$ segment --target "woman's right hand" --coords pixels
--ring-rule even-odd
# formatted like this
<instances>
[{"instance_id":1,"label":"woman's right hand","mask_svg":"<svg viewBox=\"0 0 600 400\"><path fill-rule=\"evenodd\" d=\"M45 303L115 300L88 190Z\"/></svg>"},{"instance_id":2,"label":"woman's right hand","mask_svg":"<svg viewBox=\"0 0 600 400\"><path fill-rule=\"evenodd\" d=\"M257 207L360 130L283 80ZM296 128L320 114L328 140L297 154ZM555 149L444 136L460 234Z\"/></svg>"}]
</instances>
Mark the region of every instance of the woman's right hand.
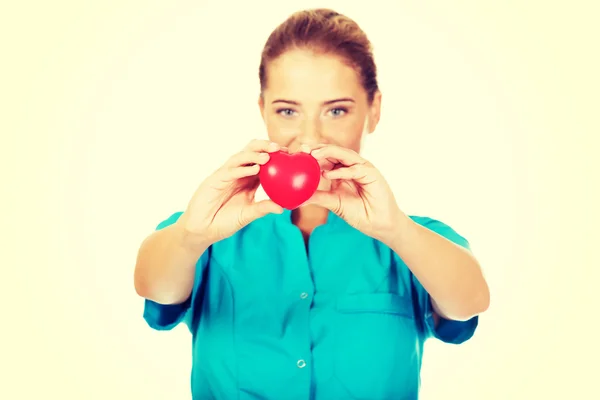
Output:
<instances>
[{"instance_id":1,"label":"woman's right hand","mask_svg":"<svg viewBox=\"0 0 600 400\"><path fill-rule=\"evenodd\" d=\"M259 184L258 174L261 166L269 160L269 154L282 149L277 144L262 140L253 140L240 152L231 157L224 165L211 175L199 186L178 222L184 230L187 236L206 244L212 244L230 236L253 221L270 213L282 213L284 209L270 200L255 202L255 194Z\"/></svg>"}]
</instances>

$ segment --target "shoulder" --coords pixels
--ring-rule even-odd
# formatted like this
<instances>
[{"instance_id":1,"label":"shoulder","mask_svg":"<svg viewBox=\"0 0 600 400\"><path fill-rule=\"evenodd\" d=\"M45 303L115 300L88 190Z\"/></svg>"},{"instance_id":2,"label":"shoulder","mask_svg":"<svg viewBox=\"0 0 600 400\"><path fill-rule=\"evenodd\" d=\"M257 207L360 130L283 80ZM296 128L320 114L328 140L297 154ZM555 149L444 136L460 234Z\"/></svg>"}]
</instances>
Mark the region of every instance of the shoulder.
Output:
<instances>
[{"instance_id":1,"label":"shoulder","mask_svg":"<svg viewBox=\"0 0 600 400\"><path fill-rule=\"evenodd\" d=\"M469 248L469 244L468 240L449 225L439 220L430 217L424 216L411 216L410 217L413 221L422 226L429 229L434 232L442 236L458 245L463 246L461 247Z\"/></svg>"}]
</instances>

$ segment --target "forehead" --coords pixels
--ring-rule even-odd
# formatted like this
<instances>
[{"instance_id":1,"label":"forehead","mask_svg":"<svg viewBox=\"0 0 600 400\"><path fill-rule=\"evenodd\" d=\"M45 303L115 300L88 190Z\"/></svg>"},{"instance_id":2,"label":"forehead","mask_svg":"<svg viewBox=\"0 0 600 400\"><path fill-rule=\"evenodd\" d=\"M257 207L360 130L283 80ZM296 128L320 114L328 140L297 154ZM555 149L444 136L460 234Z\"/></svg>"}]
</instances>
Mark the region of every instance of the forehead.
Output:
<instances>
[{"instance_id":1,"label":"forehead","mask_svg":"<svg viewBox=\"0 0 600 400\"><path fill-rule=\"evenodd\" d=\"M319 101L324 99L345 97L349 96L360 97L364 91L360 83L358 74L355 69L345 63L337 56L326 54L315 54L311 52L302 50L293 50L285 53L270 63L267 68L267 87L264 95L297 99L301 97L305 99L314 98Z\"/></svg>"}]
</instances>

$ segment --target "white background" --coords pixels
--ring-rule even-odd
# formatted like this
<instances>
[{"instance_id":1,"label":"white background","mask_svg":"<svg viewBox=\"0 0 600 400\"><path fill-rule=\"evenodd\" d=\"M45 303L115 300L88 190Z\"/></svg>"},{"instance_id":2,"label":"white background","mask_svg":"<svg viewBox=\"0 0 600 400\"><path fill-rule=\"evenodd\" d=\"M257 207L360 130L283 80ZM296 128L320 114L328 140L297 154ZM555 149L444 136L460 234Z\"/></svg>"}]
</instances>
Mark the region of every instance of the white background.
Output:
<instances>
[{"instance_id":1,"label":"white background","mask_svg":"<svg viewBox=\"0 0 600 400\"><path fill-rule=\"evenodd\" d=\"M153 332L142 320L142 300L135 295L132 276L138 246L161 220L182 209L201 180L250 139L266 137L257 106L259 53L270 31L295 10L318 6L332 7L357 20L373 42L383 96L382 122L367 142L364 156L375 163L394 187L402 210L443 220L469 239L490 283L493 302L473 340L459 347L430 342L424 355L422 399L596 399L598 374L597 311L598 170L596 147L598 132L598 52L593 9L576 2L561 8L542 2L380 2L313 1L277 2L132 1L44 2L2 6L0 28L3 53L1 87L2 154L3 190L2 291L0 399L189 399L190 337L184 325L168 333Z\"/></svg>"}]
</instances>

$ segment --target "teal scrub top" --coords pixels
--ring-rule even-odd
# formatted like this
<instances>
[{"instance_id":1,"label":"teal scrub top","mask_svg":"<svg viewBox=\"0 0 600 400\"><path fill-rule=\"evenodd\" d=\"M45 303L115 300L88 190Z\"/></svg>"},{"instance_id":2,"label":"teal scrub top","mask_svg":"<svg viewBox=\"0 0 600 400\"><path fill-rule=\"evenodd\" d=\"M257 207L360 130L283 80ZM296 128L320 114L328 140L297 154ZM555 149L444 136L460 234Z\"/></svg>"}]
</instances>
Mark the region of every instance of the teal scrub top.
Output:
<instances>
[{"instance_id":1,"label":"teal scrub top","mask_svg":"<svg viewBox=\"0 0 600 400\"><path fill-rule=\"evenodd\" d=\"M192 295L183 304L163 305L145 299L144 317L149 326L157 330L168 330L184 322L192 334L193 358L191 376L192 399L283 400L417 399L420 385L420 371L425 339L435 338L447 343L459 344L471 338L478 324L478 316L463 322L441 319L434 328L430 296L396 253L380 242L363 234L331 212L325 224L314 229L306 246L301 232L291 221L291 211L279 215L271 214L253 222L232 236L213 245L198 259ZM468 241L444 223L430 218L410 216L413 220L465 248L469 247ZM159 224L157 230L176 222L180 215L180 211Z\"/></svg>"}]
</instances>

